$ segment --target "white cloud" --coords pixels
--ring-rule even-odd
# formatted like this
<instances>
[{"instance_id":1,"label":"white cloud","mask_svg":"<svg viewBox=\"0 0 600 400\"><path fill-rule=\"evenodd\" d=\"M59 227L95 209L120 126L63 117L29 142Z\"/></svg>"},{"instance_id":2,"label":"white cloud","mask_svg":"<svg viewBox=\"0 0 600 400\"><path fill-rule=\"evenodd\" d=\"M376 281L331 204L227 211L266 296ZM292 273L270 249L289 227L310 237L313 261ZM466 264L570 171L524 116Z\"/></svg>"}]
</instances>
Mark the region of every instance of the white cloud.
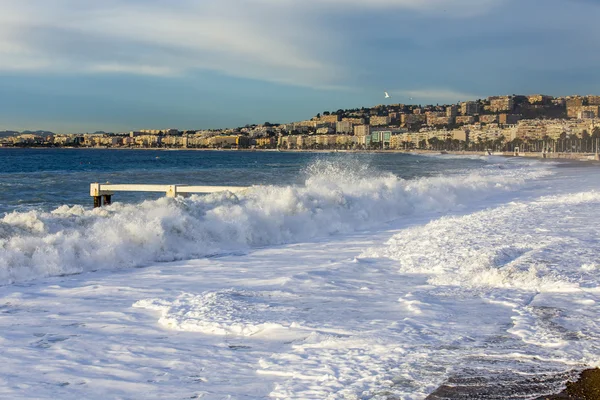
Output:
<instances>
[{"instance_id":1,"label":"white cloud","mask_svg":"<svg viewBox=\"0 0 600 400\"><path fill-rule=\"evenodd\" d=\"M458 12L463 13L467 11L475 13L485 10L494 5L503 2L503 0L305 0L301 3L313 7L336 7L338 11L343 11L342 7L351 7L367 9L378 8L398 8L427 11L432 11L432 10L451 13ZM296 0L252 0L256 3L265 3L273 5L277 4L281 5L292 6L296 5L300 2Z\"/></svg>"},{"instance_id":2,"label":"white cloud","mask_svg":"<svg viewBox=\"0 0 600 400\"><path fill-rule=\"evenodd\" d=\"M298 26L287 27L280 7L249 7L247 3L239 1L182 1L175 5L166 3L110 1L80 5L73 1L65 0L46 1L32 0L27 5L0 0L0 70L20 70L25 66L30 69L83 72L126 73L161 75L173 75L187 71L208 69L231 75L301 85L332 84L342 71L321 54L319 45L311 46L311 42L319 43L320 33L315 29L305 30Z\"/></svg>"},{"instance_id":3,"label":"white cloud","mask_svg":"<svg viewBox=\"0 0 600 400\"><path fill-rule=\"evenodd\" d=\"M150 65L143 65L141 64L131 65L116 63L99 63L90 65L87 70L90 72L109 73L127 73L143 75L166 76L176 76L181 74L181 71L173 68L165 67L161 67Z\"/></svg>"},{"instance_id":4,"label":"white cloud","mask_svg":"<svg viewBox=\"0 0 600 400\"><path fill-rule=\"evenodd\" d=\"M344 41L344 37L313 18L317 12L343 12L344 8L401 8L438 13L451 4L446 0L295 0L182 0L175 2L150 0L142 1L108 0L101 2L83 2L76 0L33 0L18 2L11 0L0 0L0 70L35 70L98 73L125 73L172 76L198 70L207 69L230 75L291 84L323 87L338 85L343 82L347 72L346 67L336 61L336 51ZM452 2L452 11L483 10L499 0L456 0Z\"/></svg>"}]
</instances>

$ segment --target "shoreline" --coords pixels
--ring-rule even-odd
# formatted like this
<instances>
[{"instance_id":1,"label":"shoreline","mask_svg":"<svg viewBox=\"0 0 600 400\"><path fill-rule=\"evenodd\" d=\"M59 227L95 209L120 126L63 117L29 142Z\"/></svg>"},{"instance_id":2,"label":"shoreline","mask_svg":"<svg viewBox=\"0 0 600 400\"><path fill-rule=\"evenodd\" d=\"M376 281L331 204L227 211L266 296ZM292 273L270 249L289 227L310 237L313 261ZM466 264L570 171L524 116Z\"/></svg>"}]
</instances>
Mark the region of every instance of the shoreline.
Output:
<instances>
[{"instance_id":1,"label":"shoreline","mask_svg":"<svg viewBox=\"0 0 600 400\"><path fill-rule=\"evenodd\" d=\"M553 153L531 152L521 152L516 155L512 152L494 152L490 154L486 151L446 150L431 150L419 149L407 150L397 149L375 150L335 150L313 149L288 149L284 150L272 149L230 149L208 148L144 148L112 147L0 147L0 150L7 149L28 149L51 150L63 149L70 150L119 150L123 151L130 150L153 151L201 151L224 152L251 152L284 153L316 153L333 154L337 153L366 154L426 154L449 155L495 156L512 157L520 157L556 160L600 161L600 155L593 153L567 153L561 152Z\"/></svg>"},{"instance_id":2,"label":"shoreline","mask_svg":"<svg viewBox=\"0 0 600 400\"><path fill-rule=\"evenodd\" d=\"M540 397L534 400L557 400L570 399L593 400L600 399L600 368L595 368L591 369L587 369L580 372L578 380L574 382L567 382L566 387L563 391L557 394Z\"/></svg>"},{"instance_id":3,"label":"shoreline","mask_svg":"<svg viewBox=\"0 0 600 400\"><path fill-rule=\"evenodd\" d=\"M455 376L449 378L433 392L427 396L425 400L482 399L508 398L512 396L521 398L530 396L541 389L540 385L566 380L563 390L557 393L533 397L532 400L600 400L600 368L589 368L581 371L570 371L556 375L543 375L533 378L511 377L515 380L504 380L500 377L491 377Z\"/></svg>"}]
</instances>

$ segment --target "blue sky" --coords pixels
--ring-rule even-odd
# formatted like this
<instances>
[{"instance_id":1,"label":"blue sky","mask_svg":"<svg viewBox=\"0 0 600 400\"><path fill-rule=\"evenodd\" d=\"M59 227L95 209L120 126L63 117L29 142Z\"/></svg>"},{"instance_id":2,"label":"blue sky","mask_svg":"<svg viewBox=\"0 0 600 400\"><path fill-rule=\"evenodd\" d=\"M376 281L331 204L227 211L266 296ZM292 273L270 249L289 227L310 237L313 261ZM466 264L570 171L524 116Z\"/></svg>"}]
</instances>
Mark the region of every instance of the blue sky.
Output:
<instances>
[{"instance_id":1,"label":"blue sky","mask_svg":"<svg viewBox=\"0 0 600 400\"><path fill-rule=\"evenodd\" d=\"M501 94L600 94L600 0L155 0L105 0L101 2L74 0L0 0L0 129L46 129L63 132L124 131L147 128L193 129L242 126L247 123L286 122L308 118L321 111L389 103L441 104ZM384 101L384 89L393 97Z\"/></svg>"}]
</instances>

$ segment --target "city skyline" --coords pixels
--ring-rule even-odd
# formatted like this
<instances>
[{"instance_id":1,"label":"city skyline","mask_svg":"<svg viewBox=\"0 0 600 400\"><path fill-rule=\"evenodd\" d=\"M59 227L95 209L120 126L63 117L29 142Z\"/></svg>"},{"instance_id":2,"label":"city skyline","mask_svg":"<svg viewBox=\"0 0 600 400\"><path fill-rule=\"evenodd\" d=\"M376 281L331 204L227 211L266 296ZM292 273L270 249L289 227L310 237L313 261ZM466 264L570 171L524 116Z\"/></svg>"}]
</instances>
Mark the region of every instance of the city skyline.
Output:
<instances>
[{"instance_id":1,"label":"city skyline","mask_svg":"<svg viewBox=\"0 0 600 400\"><path fill-rule=\"evenodd\" d=\"M0 129L28 130L43 129L66 132L125 131L138 127L223 128L255 123L296 121L324 110L344 109L384 103L442 104L484 98L493 94L542 93L555 96L600 93L600 84L595 78L600 61L597 20L600 10L597 2L580 0L567 3L556 0L545 1L543 10L536 1L482 0L439 1L379 0L365 4L357 0L337 0L296 2L267 0L183 1L176 5L156 0L147 2L118 0L82 5L71 0L44 1L34 0L19 4L0 0ZM384 90L392 96L384 100Z\"/></svg>"}]
</instances>

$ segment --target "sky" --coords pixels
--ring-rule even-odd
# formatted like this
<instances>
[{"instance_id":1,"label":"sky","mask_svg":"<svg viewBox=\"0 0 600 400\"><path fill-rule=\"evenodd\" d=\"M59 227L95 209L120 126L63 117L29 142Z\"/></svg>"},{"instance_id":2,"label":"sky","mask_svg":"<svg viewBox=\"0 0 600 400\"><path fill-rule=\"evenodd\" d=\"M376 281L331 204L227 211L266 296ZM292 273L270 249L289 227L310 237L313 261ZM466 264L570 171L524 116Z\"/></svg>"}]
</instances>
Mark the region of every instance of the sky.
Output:
<instances>
[{"instance_id":1,"label":"sky","mask_svg":"<svg viewBox=\"0 0 600 400\"><path fill-rule=\"evenodd\" d=\"M307 119L320 112L382 104L444 104L505 94L600 94L600 0L165 0L105 0L98 2L75 0L0 0L0 130L51 130L57 132L123 131L166 128L189 129L223 128L263 122L282 123ZM391 99L384 99L384 90L391 94Z\"/></svg>"}]
</instances>

